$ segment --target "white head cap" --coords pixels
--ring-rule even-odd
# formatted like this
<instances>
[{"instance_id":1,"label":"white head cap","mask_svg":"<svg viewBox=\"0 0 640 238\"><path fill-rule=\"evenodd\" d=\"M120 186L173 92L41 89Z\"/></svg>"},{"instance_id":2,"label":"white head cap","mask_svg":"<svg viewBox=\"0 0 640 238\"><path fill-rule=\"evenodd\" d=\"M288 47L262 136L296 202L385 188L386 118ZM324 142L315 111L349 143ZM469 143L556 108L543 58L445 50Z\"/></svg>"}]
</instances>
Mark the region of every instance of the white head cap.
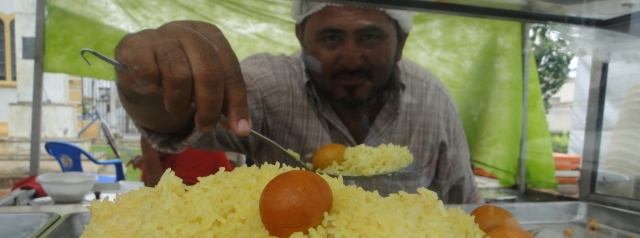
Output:
<instances>
[{"instance_id":1,"label":"white head cap","mask_svg":"<svg viewBox=\"0 0 640 238\"><path fill-rule=\"evenodd\" d=\"M291 14L293 18L297 24L301 23L304 19L314 13L319 11L326 6L330 5L335 6L344 6L340 4L328 3L315 2L307 0L294 0L293 3ZM397 21L400 27L405 33L409 33L412 27L412 22L414 14L411 12L402 10L378 9L385 12L388 16Z\"/></svg>"}]
</instances>

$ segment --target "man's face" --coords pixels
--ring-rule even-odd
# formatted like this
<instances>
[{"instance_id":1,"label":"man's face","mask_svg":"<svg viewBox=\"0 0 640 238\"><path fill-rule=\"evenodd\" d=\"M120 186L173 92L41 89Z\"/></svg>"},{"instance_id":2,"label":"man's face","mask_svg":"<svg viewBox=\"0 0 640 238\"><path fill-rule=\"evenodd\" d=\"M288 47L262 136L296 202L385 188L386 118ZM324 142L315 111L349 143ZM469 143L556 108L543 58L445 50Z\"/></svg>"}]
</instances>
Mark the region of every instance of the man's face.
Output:
<instances>
[{"instance_id":1,"label":"man's face","mask_svg":"<svg viewBox=\"0 0 640 238\"><path fill-rule=\"evenodd\" d=\"M365 103L386 85L396 66L397 61L401 59L402 51L407 34L398 34L395 22L382 11L368 8L327 6L318 12L313 14L306 19L304 29L298 25L296 29L297 36L305 52L305 64L311 78L319 88L323 92L333 99L348 107L356 107Z\"/></svg>"}]
</instances>

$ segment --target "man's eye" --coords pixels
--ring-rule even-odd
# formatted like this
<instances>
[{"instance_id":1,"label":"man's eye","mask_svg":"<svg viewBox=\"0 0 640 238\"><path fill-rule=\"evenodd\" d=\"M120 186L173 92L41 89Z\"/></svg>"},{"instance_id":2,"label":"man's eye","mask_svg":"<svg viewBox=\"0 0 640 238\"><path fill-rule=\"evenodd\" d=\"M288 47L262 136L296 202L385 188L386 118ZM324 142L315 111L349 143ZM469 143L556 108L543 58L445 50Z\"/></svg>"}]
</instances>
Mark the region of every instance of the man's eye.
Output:
<instances>
[{"instance_id":1,"label":"man's eye","mask_svg":"<svg viewBox=\"0 0 640 238\"><path fill-rule=\"evenodd\" d=\"M338 36L332 35L328 36L325 36L324 39L326 42L333 43L337 42L339 40Z\"/></svg>"},{"instance_id":2,"label":"man's eye","mask_svg":"<svg viewBox=\"0 0 640 238\"><path fill-rule=\"evenodd\" d=\"M380 39L381 38L377 35L373 34L367 34L363 36L364 40L369 41L375 41Z\"/></svg>"}]
</instances>

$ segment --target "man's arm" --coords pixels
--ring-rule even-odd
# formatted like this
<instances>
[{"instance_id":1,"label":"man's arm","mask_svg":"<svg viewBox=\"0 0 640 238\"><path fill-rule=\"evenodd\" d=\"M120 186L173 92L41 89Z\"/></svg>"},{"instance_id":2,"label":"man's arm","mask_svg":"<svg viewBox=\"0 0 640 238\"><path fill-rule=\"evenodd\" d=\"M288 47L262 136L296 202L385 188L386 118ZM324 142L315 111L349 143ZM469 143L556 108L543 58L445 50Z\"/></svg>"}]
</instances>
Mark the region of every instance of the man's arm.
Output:
<instances>
[{"instance_id":1,"label":"man's arm","mask_svg":"<svg viewBox=\"0 0 640 238\"><path fill-rule=\"evenodd\" d=\"M157 150L152 147L148 141L141 137L141 147L143 159L144 164L146 173L145 186L151 187L155 187L160 180L161 177L165 170L162 167L158 154Z\"/></svg>"},{"instance_id":2,"label":"man's arm","mask_svg":"<svg viewBox=\"0 0 640 238\"><path fill-rule=\"evenodd\" d=\"M141 126L152 131L167 134L178 133L191 130L194 126L204 132L213 131L222 112L229 118L231 128L237 135L245 135L249 133L251 121L247 106L245 86L238 60L222 32L215 26L204 22L186 21L168 23L158 28L146 30L124 37L116 48L115 59L127 66L131 74L117 69L119 95L125 109L134 121ZM191 105L195 101L195 108Z\"/></svg>"}]
</instances>

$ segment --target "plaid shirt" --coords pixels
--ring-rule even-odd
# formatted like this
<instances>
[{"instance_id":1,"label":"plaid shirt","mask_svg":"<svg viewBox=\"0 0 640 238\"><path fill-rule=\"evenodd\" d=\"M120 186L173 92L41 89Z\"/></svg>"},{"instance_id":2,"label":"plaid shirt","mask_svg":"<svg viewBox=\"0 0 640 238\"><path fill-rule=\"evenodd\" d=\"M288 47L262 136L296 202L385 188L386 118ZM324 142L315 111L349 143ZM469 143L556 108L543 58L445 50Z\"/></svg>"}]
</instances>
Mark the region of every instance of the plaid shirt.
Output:
<instances>
[{"instance_id":1,"label":"plaid shirt","mask_svg":"<svg viewBox=\"0 0 640 238\"><path fill-rule=\"evenodd\" d=\"M369 191L377 190L383 196L400 191L415 193L418 187L424 187L436 192L444 203L482 203L483 201L473 177L466 138L455 106L445 86L433 75L418 65L407 60L401 60L395 76L399 89L385 93L386 103L369 127L364 142L367 146L376 146L385 143L407 146L415 159L401 174L354 181L345 181L346 184L355 184ZM333 142L356 147L355 140L325 99L317 94L304 69L301 53L297 52L290 56L261 54L254 55L244 60L241 64L247 87L248 102L251 112L253 129L275 141L284 147L300 153L302 161L310 163L314 152L322 145ZM251 137L239 137L219 126L213 133L203 133L195 130L188 136L179 137L155 133L140 127L142 133L157 149L175 153L191 146L195 148L233 151L245 154L259 164L277 162L297 166L292 160L269 146Z\"/></svg>"}]
</instances>

